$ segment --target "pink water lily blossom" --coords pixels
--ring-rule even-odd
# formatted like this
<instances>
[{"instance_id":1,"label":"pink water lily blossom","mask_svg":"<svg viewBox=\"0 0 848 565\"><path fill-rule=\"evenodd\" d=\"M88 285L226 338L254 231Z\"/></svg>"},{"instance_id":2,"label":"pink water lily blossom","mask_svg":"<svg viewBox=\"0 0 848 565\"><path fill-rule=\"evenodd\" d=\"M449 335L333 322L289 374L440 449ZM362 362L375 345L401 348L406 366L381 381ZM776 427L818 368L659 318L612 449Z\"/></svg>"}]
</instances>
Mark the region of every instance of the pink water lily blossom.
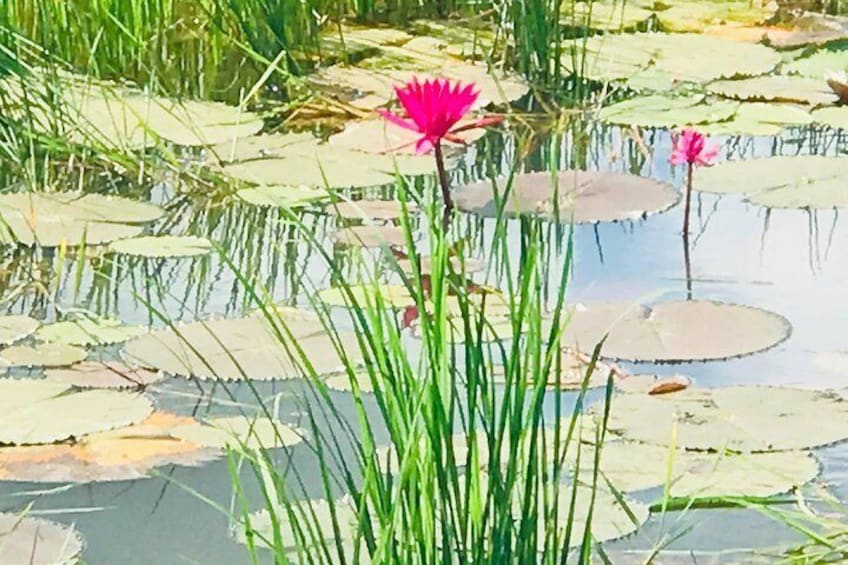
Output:
<instances>
[{"instance_id":1,"label":"pink water lily blossom","mask_svg":"<svg viewBox=\"0 0 848 565\"><path fill-rule=\"evenodd\" d=\"M418 133L422 136L415 142L417 154L426 153L435 148L442 139L458 143L464 142L455 135L459 132L500 122L500 118L484 118L473 123L457 127L457 123L469 112L479 95L473 83L465 85L458 81L453 83L447 79L428 79L420 83L417 78L413 78L410 82L402 86L395 86L395 91L399 101L407 116L403 117L384 109L377 110L385 119L402 128Z\"/></svg>"},{"instance_id":2,"label":"pink water lily blossom","mask_svg":"<svg viewBox=\"0 0 848 565\"><path fill-rule=\"evenodd\" d=\"M678 135L673 136L673 148L669 160L671 164L676 165L686 164L702 166L708 166L712 164L719 152L719 145L714 143L708 143L706 137L692 128L686 128Z\"/></svg>"}]
</instances>

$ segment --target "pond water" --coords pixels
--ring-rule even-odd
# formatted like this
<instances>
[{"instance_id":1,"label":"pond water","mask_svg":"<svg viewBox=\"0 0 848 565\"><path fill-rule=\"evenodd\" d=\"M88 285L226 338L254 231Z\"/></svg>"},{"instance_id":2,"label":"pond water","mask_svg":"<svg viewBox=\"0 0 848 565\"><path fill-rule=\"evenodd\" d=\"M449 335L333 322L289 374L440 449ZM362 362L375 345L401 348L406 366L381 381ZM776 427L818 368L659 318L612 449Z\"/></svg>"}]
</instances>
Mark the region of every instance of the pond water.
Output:
<instances>
[{"instance_id":1,"label":"pond water","mask_svg":"<svg viewBox=\"0 0 848 565\"><path fill-rule=\"evenodd\" d=\"M626 364L630 371L689 375L700 385L762 384L844 390L848 356L845 340L848 316L841 306L848 273L848 233L837 211L768 210L745 202L741 197L695 194L690 274L687 278L681 237L682 205L639 221L576 226L575 261L567 300L673 298L715 299L764 308L781 314L792 322L792 337L770 350L734 360L674 365ZM164 467L151 479L70 486L0 482L1 509L18 510L32 502L32 513L75 525L86 539L85 562L91 565L196 563L222 565L248 562L246 550L230 536L231 475L225 458L197 467ZM151 322L150 305L176 320L241 315L248 303L230 264L214 255L198 259L122 262L119 268L85 266L77 284L75 260L66 260L58 283L41 269L51 297L27 295L14 308L25 313L33 306L50 318L54 303L80 305L127 322ZM304 304L309 293L331 284L327 269L277 211L240 205L210 211L180 195L167 183L151 188L151 199L169 206L168 223L217 242L240 270L257 274L276 300ZM660 537L693 529L671 544L669 555L691 563L690 552L701 562L740 562L750 549L769 550L798 541L801 537L751 510L698 510L681 517L654 518L632 537L605 544L607 551L628 551L637 557ZM654 152L651 161L641 156L625 130L595 128L582 163L589 169L631 172L671 181L680 189L683 178L667 164L671 143L668 133L647 133L645 141ZM257 402L248 386L199 384L172 378L149 389L160 408L200 416L256 411ZM723 138L723 158L741 159L778 154L837 154L843 142L835 133L807 129L790 130L780 138ZM473 149L457 179L479 177L489 154L496 163L507 162L516 145L508 135L491 133L475 153ZM279 418L297 425L302 417L302 383L257 383L258 392L266 399L279 398ZM836 495L848 496L848 449L842 445L815 450L824 468L819 480L831 484ZM570 135L541 140L525 160L528 170L551 166L550 154L568 155L555 164L559 169L575 165ZM319 214L306 218L328 250L333 248L327 237L336 229L335 219ZM491 231L491 221L469 218L460 223L474 242ZM349 394L337 392L332 397L342 411L354 415ZM293 450L294 465L314 465L302 446ZM31 258L18 256L22 274ZM565 259L552 257L551 272ZM637 498L655 500L655 490Z\"/></svg>"}]
</instances>

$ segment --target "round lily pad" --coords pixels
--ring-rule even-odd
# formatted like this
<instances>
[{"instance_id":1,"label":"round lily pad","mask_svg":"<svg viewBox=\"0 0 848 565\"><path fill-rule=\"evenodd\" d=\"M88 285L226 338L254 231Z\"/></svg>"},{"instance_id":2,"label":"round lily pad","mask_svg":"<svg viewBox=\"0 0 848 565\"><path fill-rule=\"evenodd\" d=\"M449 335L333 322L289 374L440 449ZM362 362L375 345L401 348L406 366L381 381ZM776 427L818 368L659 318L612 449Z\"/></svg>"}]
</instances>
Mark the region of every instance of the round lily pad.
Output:
<instances>
[{"instance_id":1,"label":"round lily pad","mask_svg":"<svg viewBox=\"0 0 848 565\"><path fill-rule=\"evenodd\" d=\"M784 65L782 71L787 74L798 75L815 79L826 88L825 78L828 72L834 72L845 71L848 67L848 51L835 49L823 49L817 51L806 57L798 58Z\"/></svg>"},{"instance_id":2,"label":"round lily pad","mask_svg":"<svg viewBox=\"0 0 848 565\"><path fill-rule=\"evenodd\" d=\"M592 538L598 543L624 537L636 532L639 527L646 522L649 516L649 510L646 505L623 496L621 501L613 494L601 487L594 491L588 486L577 486L575 499L572 505L573 488L570 484L560 487L557 514L557 536L560 541L567 528L571 528L570 547L580 546L583 534L590 525ZM547 532L547 520L539 520L538 534L542 540ZM544 509L541 505L539 511Z\"/></svg>"},{"instance_id":3,"label":"round lily pad","mask_svg":"<svg viewBox=\"0 0 848 565\"><path fill-rule=\"evenodd\" d=\"M206 255L212 252L214 248L211 242L205 238L193 236L145 236L119 240L111 243L108 250L118 254L150 258L168 258L191 257Z\"/></svg>"},{"instance_id":4,"label":"round lily pad","mask_svg":"<svg viewBox=\"0 0 848 565\"><path fill-rule=\"evenodd\" d=\"M664 128L718 122L731 118L738 110L738 103L725 100L709 100L701 95L696 95L677 97L661 94L654 94L634 97L605 107L599 111L598 116L602 121L618 125Z\"/></svg>"},{"instance_id":5,"label":"round lily pad","mask_svg":"<svg viewBox=\"0 0 848 565\"><path fill-rule=\"evenodd\" d=\"M750 101L788 102L808 104L812 106L831 104L837 102L838 98L822 79L817 79L793 76L786 76L775 75L755 77L737 80L724 80L711 83L707 88L711 92L729 98Z\"/></svg>"},{"instance_id":6,"label":"round lily pad","mask_svg":"<svg viewBox=\"0 0 848 565\"><path fill-rule=\"evenodd\" d=\"M114 240L136 236L143 230L142 225L157 220L162 214L162 209L151 204L97 194L59 193L11 193L0 195L0 217L3 221L0 227L0 243L7 244L39 245L45 247L56 247L60 245L103 244Z\"/></svg>"},{"instance_id":7,"label":"round lily pad","mask_svg":"<svg viewBox=\"0 0 848 565\"><path fill-rule=\"evenodd\" d=\"M154 409L149 399L143 395L103 390L72 392L66 384L35 380L5 380L0 381L0 444L16 445L50 443L71 438L79 438L88 434L112 429L136 423L147 417Z\"/></svg>"},{"instance_id":8,"label":"round lily pad","mask_svg":"<svg viewBox=\"0 0 848 565\"><path fill-rule=\"evenodd\" d=\"M275 322L275 327L260 314L233 319L221 319L195 322L147 334L128 342L122 353L130 364L161 370L168 374L205 379L238 380L246 379L261 380L298 378L303 375L301 352L317 374L327 374L343 369L345 364L336 351L333 341L319 321L290 312L283 315L283 322ZM340 332L338 337L348 357L354 362L361 358L359 342L354 332ZM287 334L282 323L286 324L292 335Z\"/></svg>"},{"instance_id":9,"label":"round lily pad","mask_svg":"<svg viewBox=\"0 0 848 565\"><path fill-rule=\"evenodd\" d=\"M406 286L398 284L385 284L379 285L364 284L360 285L351 285L343 289L339 287L333 287L321 290L318 295L321 301L330 306L347 307L353 303L362 308L377 304L378 299L382 303L391 308L400 309L415 305L415 299L410 293Z\"/></svg>"},{"instance_id":10,"label":"round lily pad","mask_svg":"<svg viewBox=\"0 0 848 565\"><path fill-rule=\"evenodd\" d=\"M117 320L98 317L79 317L78 319L56 322L42 326L36 334L38 339L52 343L76 346L104 345L120 343L147 332L146 328L140 326L126 325Z\"/></svg>"},{"instance_id":11,"label":"round lily pad","mask_svg":"<svg viewBox=\"0 0 848 565\"><path fill-rule=\"evenodd\" d=\"M150 416L137 424L108 431L90 434L72 444L60 444L21 446L0 448L0 479L8 481L66 483L79 483L134 480L147 477L154 468L166 465L196 466L220 457L221 451L215 448L208 448L172 437L169 432L176 427L192 423L192 418L161 412L153 412Z\"/></svg>"},{"instance_id":12,"label":"round lily pad","mask_svg":"<svg viewBox=\"0 0 848 565\"><path fill-rule=\"evenodd\" d=\"M699 33L703 32L704 28L712 24L723 25L728 27L763 23L773 17L779 8L776 2L740 0L705 1L701 0L676 0L672 2L654 3L656 17L661 28L666 31L692 32Z\"/></svg>"},{"instance_id":13,"label":"round lily pad","mask_svg":"<svg viewBox=\"0 0 848 565\"><path fill-rule=\"evenodd\" d=\"M811 125L814 119L807 110L797 105L759 102L741 103L731 119L724 121L699 126L698 130L705 135L741 135L772 136L779 135L785 128Z\"/></svg>"},{"instance_id":14,"label":"round lily pad","mask_svg":"<svg viewBox=\"0 0 848 565\"><path fill-rule=\"evenodd\" d=\"M562 6L560 21L561 25L581 29L585 27L596 30L608 31L631 30L645 24L654 17L654 12L649 4L640 2L632 2L622 3L612 0L570 2Z\"/></svg>"},{"instance_id":15,"label":"round lily pad","mask_svg":"<svg viewBox=\"0 0 848 565\"><path fill-rule=\"evenodd\" d=\"M235 193L236 198L248 204L263 207L292 208L299 208L330 198L330 193L324 189L304 186L269 186L268 185L242 189Z\"/></svg>"},{"instance_id":16,"label":"round lily pad","mask_svg":"<svg viewBox=\"0 0 848 565\"><path fill-rule=\"evenodd\" d=\"M828 209L848 205L848 191L844 190L844 180L848 172L848 159L813 155L798 156L782 156L720 163L714 166L695 169L693 184L695 190L719 194L747 194L747 200L752 203L773 208L801 208Z\"/></svg>"},{"instance_id":17,"label":"round lily pad","mask_svg":"<svg viewBox=\"0 0 848 565\"><path fill-rule=\"evenodd\" d=\"M21 315L8 315L6 316L0 316L0 344L6 345L13 343L30 335L38 329L39 325L38 321L27 316Z\"/></svg>"},{"instance_id":18,"label":"round lily pad","mask_svg":"<svg viewBox=\"0 0 848 565\"><path fill-rule=\"evenodd\" d=\"M553 176L549 173L529 173L515 176L510 187L505 180L477 182L458 188L454 194L454 201L459 209L486 217L496 217L500 205L506 215L533 215L566 222L587 223L611 221L637 220L649 214L665 211L677 203L681 195L670 185L653 179L620 173L565 170Z\"/></svg>"},{"instance_id":19,"label":"round lily pad","mask_svg":"<svg viewBox=\"0 0 848 565\"><path fill-rule=\"evenodd\" d=\"M154 383L161 381L164 377L160 372L131 367L117 362L92 362L79 363L69 368L46 369L45 374L46 381L61 383L79 388L102 388L115 389L142 388Z\"/></svg>"},{"instance_id":20,"label":"round lily pad","mask_svg":"<svg viewBox=\"0 0 848 565\"><path fill-rule=\"evenodd\" d=\"M834 393L791 388L752 386L735 386L715 389L701 389L693 387L678 392L662 395L621 394L613 398L608 425L609 432L627 439L668 447L672 434L672 427L676 428L676 443L681 449L718 450L726 449L743 452L760 452L805 449L837 442L848 437L848 402Z\"/></svg>"},{"instance_id":21,"label":"round lily pad","mask_svg":"<svg viewBox=\"0 0 848 565\"><path fill-rule=\"evenodd\" d=\"M772 71L781 61L780 55L772 49L761 45L747 44L699 34L677 33L636 33L636 34L602 35L578 39L563 48L562 64L566 69L581 73L584 77L598 81L622 81L642 76L641 84L652 85L652 90L659 91L672 89L682 82L702 84L718 79L760 75Z\"/></svg>"},{"instance_id":22,"label":"round lily pad","mask_svg":"<svg viewBox=\"0 0 848 565\"><path fill-rule=\"evenodd\" d=\"M72 528L47 520L10 513L0 513L0 562L16 565L63 565L77 562L83 551L84 542L79 533Z\"/></svg>"},{"instance_id":23,"label":"round lily pad","mask_svg":"<svg viewBox=\"0 0 848 565\"><path fill-rule=\"evenodd\" d=\"M671 497L766 497L787 492L812 480L820 473L819 463L811 453L802 451L763 453L701 452L678 450L670 451L669 447L629 441L610 441L603 445L600 458L602 475L620 490L630 492L662 486L669 482ZM581 474L591 477L594 461L590 457L582 462Z\"/></svg>"},{"instance_id":24,"label":"round lily pad","mask_svg":"<svg viewBox=\"0 0 848 565\"><path fill-rule=\"evenodd\" d=\"M222 449L229 446L235 448L243 445L251 449L258 449L293 446L303 441L303 432L276 421L272 421L265 418L250 418L238 416L237 417L217 418L209 420L204 423L194 422L173 428L170 433L174 437L202 446Z\"/></svg>"},{"instance_id":25,"label":"round lily pad","mask_svg":"<svg viewBox=\"0 0 848 565\"><path fill-rule=\"evenodd\" d=\"M812 112L813 121L819 124L825 125L835 129L848 129L848 109L844 106L835 106L831 107L820 108Z\"/></svg>"},{"instance_id":26,"label":"round lily pad","mask_svg":"<svg viewBox=\"0 0 848 565\"><path fill-rule=\"evenodd\" d=\"M60 343L43 343L33 347L20 345L12 346L0 350L0 359L5 360L11 367L60 367L72 365L84 360L87 355L86 350L79 347Z\"/></svg>"},{"instance_id":27,"label":"round lily pad","mask_svg":"<svg viewBox=\"0 0 848 565\"><path fill-rule=\"evenodd\" d=\"M792 328L787 320L778 314L752 307L708 301L684 300L657 303L651 306L636 306L624 303L588 303L575 306L563 333L562 343L589 351L608 334L601 353L605 357L640 362L676 362L717 360L747 355L768 349L789 337Z\"/></svg>"},{"instance_id":28,"label":"round lily pad","mask_svg":"<svg viewBox=\"0 0 848 565\"><path fill-rule=\"evenodd\" d=\"M380 226L368 225L344 228L336 231L331 234L332 241L340 245L352 247L379 248L385 246L391 246L401 247L406 245L406 239L402 228L388 225Z\"/></svg>"},{"instance_id":29,"label":"round lily pad","mask_svg":"<svg viewBox=\"0 0 848 565\"><path fill-rule=\"evenodd\" d=\"M292 551L315 544L321 547L334 545L337 525L342 540L351 541L355 535L357 520L355 510L349 503L343 500L334 501L332 507L327 500L316 499L297 502L292 500L291 514L287 508L281 508L276 511L273 520L268 510L262 510L252 513L249 518L249 527L246 523L242 528L236 530L236 539L241 543L246 543L244 528L249 528L252 542L262 547L272 546L276 539L280 539L284 550ZM307 522L294 527L291 522L292 513L297 518L306 517Z\"/></svg>"},{"instance_id":30,"label":"round lily pad","mask_svg":"<svg viewBox=\"0 0 848 565\"><path fill-rule=\"evenodd\" d=\"M401 202L394 200L358 200L356 201L347 201L334 203L327 205L326 210L331 214L342 218L356 220L382 220L386 221L400 218L403 214L403 208ZM417 206L413 203L407 203L408 214L412 214L417 210Z\"/></svg>"},{"instance_id":31,"label":"round lily pad","mask_svg":"<svg viewBox=\"0 0 848 565\"><path fill-rule=\"evenodd\" d=\"M552 366L547 378L547 385L554 387L558 386L563 390L580 390L587 375L591 360L591 355L587 355L572 348L563 348L560 353L559 368L559 377L555 365ZM608 378L612 375L616 381L629 375L617 365L598 360L592 373L587 381L587 388L603 387L607 385ZM504 377L504 367L496 366L493 370L493 379L502 382ZM530 380L528 384L532 384L533 374L529 372L527 376Z\"/></svg>"}]
</instances>

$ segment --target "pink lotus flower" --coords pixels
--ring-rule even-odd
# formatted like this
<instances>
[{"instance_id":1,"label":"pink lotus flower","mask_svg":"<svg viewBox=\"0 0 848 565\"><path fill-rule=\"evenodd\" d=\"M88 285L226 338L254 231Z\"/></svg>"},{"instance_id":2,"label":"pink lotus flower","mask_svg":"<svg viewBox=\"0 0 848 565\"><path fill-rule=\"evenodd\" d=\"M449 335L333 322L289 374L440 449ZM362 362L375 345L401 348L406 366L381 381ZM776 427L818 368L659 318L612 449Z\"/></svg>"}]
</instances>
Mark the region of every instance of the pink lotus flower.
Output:
<instances>
[{"instance_id":1,"label":"pink lotus flower","mask_svg":"<svg viewBox=\"0 0 848 565\"><path fill-rule=\"evenodd\" d=\"M437 146L442 139L458 143L465 143L454 134L459 132L500 122L500 118L484 118L471 124L455 127L458 122L467 114L478 97L480 92L474 91L474 84L463 85L459 80L452 85L449 79L429 79L421 83L414 77L412 81L403 86L395 86L395 92L406 113L406 119L387 110L378 110L381 116L397 126L422 134L416 143L416 153L421 154L426 153Z\"/></svg>"},{"instance_id":2,"label":"pink lotus flower","mask_svg":"<svg viewBox=\"0 0 848 565\"><path fill-rule=\"evenodd\" d=\"M681 134L673 136L673 149L669 160L671 164L675 165L688 164L702 166L709 166L718 155L720 149L718 144L708 144L704 135L691 128L685 128Z\"/></svg>"}]
</instances>

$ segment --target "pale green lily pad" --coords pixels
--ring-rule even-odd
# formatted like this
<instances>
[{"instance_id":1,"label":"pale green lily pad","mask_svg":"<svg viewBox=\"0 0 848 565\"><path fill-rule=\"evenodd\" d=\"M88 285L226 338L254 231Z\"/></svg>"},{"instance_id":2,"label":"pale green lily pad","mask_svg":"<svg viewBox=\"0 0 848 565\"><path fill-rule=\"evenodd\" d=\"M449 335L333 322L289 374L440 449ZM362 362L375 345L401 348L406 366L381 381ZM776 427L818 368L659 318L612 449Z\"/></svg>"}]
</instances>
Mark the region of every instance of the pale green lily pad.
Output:
<instances>
[{"instance_id":1,"label":"pale green lily pad","mask_svg":"<svg viewBox=\"0 0 848 565\"><path fill-rule=\"evenodd\" d=\"M304 151L308 151L310 147L314 147L317 142L316 138L310 133L304 132L300 133L285 133L265 134L239 138L212 146L207 149L205 161L209 164L222 163L230 163L270 158L282 158L288 155Z\"/></svg>"},{"instance_id":2,"label":"pale green lily pad","mask_svg":"<svg viewBox=\"0 0 848 565\"><path fill-rule=\"evenodd\" d=\"M326 210L331 214L343 218L353 220L379 220L386 221L398 219L403 216L403 207L400 201L394 200L357 200L355 201L346 201L334 203L327 205ZM414 214L417 209L417 205L411 201L406 204L407 211L410 215Z\"/></svg>"},{"instance_id":3,"label":"pale green lily pad","mask_svg":"<svg viewBox=\"0 0 848 565\"><path fill-rule=\"evenodd\" d=\"M760 45L748 44L697 34L636 33L631 34L594 36L587 39L577 39L573 43L565 45L562 63L566 69L581 72L585 78L600 81L625 81L642 72L648 72L655 77L664 77L652 89L658 91L667 90L685 82L703 84L717 79L759 75L772 71L781 61L780 55L770 48Z\"/></svg>"},{"instance_id":4,"label":"pale green lily pad","mask_svg":"<svg viewBox=\"0 0 848 565\"><path fill-rule=\"evenodd\" d=\"M60 383L78 388L117 389L143 388L151 384L161 381L165 377L161 372L132 367L116 362L82 362L67 368L55 368L45 370L45 381Z\"/></svg>"},{"instance_id":5,"label":"pale green lily pad","mask_svg":"<svg viewBox=\"0 0 848 565\"><path fill-rule=\"evenodd\" d=\"M759 24L768 20L777 12L778 6L777 2L762 0L672 0L668 2L661 2L655 3L664 9L656 10L656 16L662 29L666 31L689 32L701 33L708 25L723 25L727 24L742 25L748 25Z\"/></svg>"},{"instance_id":6,"label":"pale green lily pad","mask_svg":"<svg viewBox=\"0 0 848 565\"><path fill-rule=\"evenodd\" d=\"M396 309L402 309L416 304L415 300L405 285L397 284L383 284L379 285L367 284L345 286L344 290L340 287L334 287L320 290L317 297L328 306L349 307L352 303L362 308L377 304L378 300L385 306Z\"/></svg>"},{"instance_id":7,"label":"pale green lily pad","mask_svg":"<svg viewBox=\"0 0 848 565\"><path fill-rule=\"evenodd\" d=\"M399 127L384 119L380 118L355 122L347 125L343 131L331 136L328 141L329 145L347 148L355 151L371 153L387 153L391 155L416 155L416 141L422 137L419 133ZM463 132L457 133L456 137L463 140L466 144L470 144L482 138L487 129L476 127ZM442 139L443 152L448 156L458 153L465 146ZM471 126L477 119L472 118L460 120L455 127Z\"/></svg>"},{"instance_id":8,"label":"pale green lily pad","mask_svg":"<svg viewBox=\"0 0 848 565\"><path fill-rule=\"evenodd\" d=\"M176 427L170 431L170 435L197 445L223 449L227 447L236 448L244 446L250 449L266 449L293 446L303 441L303 432L277 421L273 421L266 418L251 418L240 416L235 417L215 418L202 423L198 422Z\"/></svg>"},{"instance_id":9,"label":"pale green lily pad","mask_svg":"<svg viewBox=\"0 0 848 565\"><path fill-rule=\"evenodd\" d=\"M816 123L828 126L835 129L848 129L848 107L842 106L836 106L832 107L820 108L812 112L812 118Z\"/></svg>"},{"instance_id":10,"label":"pale green lily pad","mask_svg":"<svg viewBox=\"0 0 848 565\"><path fill-rule=\"evenodd\" d=\"M126 325L117 320L98 317L79 317L79 319L56 322L41 327L36 334L40 340L52 343L76 346L106 345L124 342L134 337L144 334L147 330L140 326Z\"/></svg>"},{"instance_id":11,"label":"pale green lily pad","mask_svg":"<svg viewBox=\"0 0 848 565\"><path fill-rule=\"evenodd\" d=\"M84 544L83 538L74 528L40 518L31 517L24 514L0 513L0 562L10 565L69 565L77 562L83 552Z\"/></svg>"},{"instance_id":12,"label":"pale green lily pad","mask_svg":"<svg viewBox=\"0 0 848 565\"><path fill-rule=\"evenodd\" d=\"M345 364L336 351L334 343L320 322L307 312L290 309L281 313L282 322L275 320L273 325L260 313L234 319L221 319L195 322L147 334L128 342L124 348L123 355L130 364L157 369L169 374L202 379L217 379L231 381L246 379L261 380L298 378L303 375L300 349L318 375L344 370ZM354 332L339 332L338 338L351 363L361 359L359 342ZM287 334L282 324L287 326L292 335Z\"/></svg>"},{"instance_id":13,"label":"pale green lily pad","mask_svg":"<svg viewBox=\"0 0 848 565\"><path fill-rule=\"evenodd\" d=\"M402 247L406 245L406 237L403 228L387 225L364 225L345 228L334 231L330 237L333 242L342 246L372 248L380 248L385 246L394 247Z\"/></svg>"},{"instance_id":14,"label":"pale green lily pad","mask_svg":"<svg viewBox=\"0 0 848 565\"><path fill-rule=\"evenodd\" d=\"M740 135L773 136L779 134L788 127L806 126L814 122L811 114L803 108L795 105L755 102L740 104L736 112L730 120L703 125L698 128L701 133L708 135Z\"/></svg>"},{"instance_id":15,"label":"pale green lily pad","mask_svg":"<svg viewBox=\"0 0 848 565\"><path fill-rule=\"evenodd\" d=\"M680 97L674 97L658 94L636 97L602 108L598 114L600 120L618 125L652 127L673 127L718 122L731 118L740 106L734 102L723 100L708 100L700 95Z\"/></svg>"},{"instance_id":16,"label":"pale green lily pad","mask_svg":"<svg viewBox=\"0 0 848 565\"><path fill-rule=\"evenodd\" d=\"M559 370L557 370L556 361L552 363L551 368L547 375L546 384L552 387L558 387L562 390L580 390L587 376L591 360L591 356L571 348L563 348L560 353ZM586 384L587 389L605 387L611 375L614 382L630 377L626 372L615 364L597 360L593 371ZM503 382L505 377L504 366L495 366L492 372L494 382ZM524 374L529 378L528 385L532 385L535 375L529 371Z\"/></svg>"},{"instance_id":17,"label":"pale green lily pad","mask_svg":"<svg viewBox=\"0 0 848 565\"><path fill-rule=\"evenodd\" d=\"M706 168L697 168L694 174L693 188L699 191L720 194L747 194L747 200L755 204L776 208L801 208L824 209L848 206L848 193L845 189L845 179L848 174L848 159L813 155L799 156L782 156L741 161L730 161Z\"/></svg>"},{"instance_id":18,"label":"pale green lily pad","mask_svg":"<svg viewBox=\"0 0 848 565\"><path fill-rule=\"evenodd\" d=\"M750 101L764 101L802 103L814 106L830 104L837 102L838 98L823 79L816 79L793 76L764 76L735 80L724 80L714 82L708 85L708 90L715 94L734 99Z\"/></svg>"},{"instance_id":19,"label":"pale green lily pad","mask_svg":"<svg viewBox=\"0 0 848 565\"><path fill-rule=\"evenodd\" d=\"M13 367L61 367L75 364L85 359L87 355L86 349L60 343L44 343L33 347L17 345L0 350L0 358Z\"/></svg>"},{"instance_id":20,"label":"pale green lily pad","mask_svg":"<svg viewBox=\"0 0 848 565\"><path fill-rule=\"evenodd\" d=\"M265 185L238 190L235 195L239 200L255 206L285 208L289 209L301 208L330 197L330 193L326 189L303 186L270 186Z\"/></svg>"},{"instance_id":21,"label":"pale green lily pad","mask_svg":"<svg viewBox=\"0 0 848 565\"><path fill-rule=\"evenodd\" d=\"M805 449L838 442L848 437L848 402L834 393L801 389L754 386L735 386L726 388L710 389L691 388L666 395L621 394L613 398L607 431L624 438L667 447L674 432L677 447L688 449L726 449L744 452L761 452Z\"/></svg>"},{"instance_id":22,"label":"pale green lily pad","mask_svg":"<svg viewBox=\"0 0 848 565\"><path fill-rule=\"evenodd\" d=\"M639 2L627 2L603 0L590 2L578 1L563 5L560 20L560 25L580 29L586 27L597 30L609 31L630 30L645 24L654 17L654 13L650 5Z\"/></svg>"},{"instance_id":23,"label":"pale green lily pad","mask_svg":"<svg viewBox=\"0 0 848 565\"><path fill-rule=\"evenodd\" d=\"M22 315L9 315L5 316L0 316L0 344L7 345L20 340L34 333L39 328L39 322L32 318Z\"/></svg>"},{"instance_id":24,"label":"pale green lily pad","mask_svg":"<svg viewBox=\"0 0 848 565\"><path fill-rule=\"evenodd\" d=\"M563 541L566 528L571 527L570 547L580 546L591 516L591 534L593 539L599 543L625 537L637 531L640 526L646 522L650 514L648 505L622 496L626 509L616 496L602 487L594 490L589 486L577 486L574 504L571 503L574 487L565 484L559 488L559 499L556 534L559 544ZM541 540L546 534L546 520L539 520L538 533ZM540 517L544 507L539 505Z\"/></svg>"},{"instance_id":25,"label":"pale green lily pad","mask_svg":"<svg viewBox=\"0 0 848 565\"><path fill-rule=\"evenodd\" d=\"M452 195L458 209L485 217L496 217L501 206L505 215L533 215L554 221L584 223L636 220L650 214L664 211L676 205L681 195L669 184L645 177L610 172L565 170L558 172L555 176L550 173L528 173L515 175L510 186L507 179L499 179L476 182L457 188Z\"/></svg>"},{"instance_id":26,"label":"pale green lily pad","mask_svg":"<svg viewBox=\"0 0 848 565\"><path fill-rule=\"evenodd\" d=\"M268 510L262 510L249 514L249 526L245 524L236 530L236 539L241 543L246 543L244 528L249 528L252 542L261 547L274 547L276 533L283 544L283 550L294 552L305 546L312 547L315 543L321 547L335 544L335 528L333 524L338 525L340 537L344 541L352 541L357 528L357 520L355 509L345 500L334 501L333 506L326 500L316 499L297 502L291 501L293 515L301 520L297 529L292 525L289 510L285 508L278 509L275 513L276 523L272 519ZM275 526L279 531L274 531Z\"/></svg>"},{"instance_id":27,"label":"pale green lily pad","mask_svg":"<svg viewBox=\"0 0 848 565\"><path fill-rule=\"evenodd\" d=\"M207 255L213 251L213 245L208 239L195 236L181 236L165 235L163 236L145 236L119 240L110 244L109 251L119 254L149 258L172 258L193 257Z\"/></svg>"},{"instance_id":28,"label":"pale green lily pad","mask_svg":"<svg viewBox=\"0 0 848 565\"><path fill-rule=\"evenodd\" d=\"M788 492L814 479L820 472L819 463L811 453L800 451L765 453L717 453L676 450L672 452L665 446L628 441L611 441L604 444L601 453L601 472L616 488L626 492L631 492L663 486L669 481L671 497L766 497ZM581 462L580 476L592 477L594 460L590 457Z\"/></svg>"},{"instance_id":29,"label":"pale green lily pad","mask_svg":"<svg viewBox=\"0 0 848 565\"><path fill-rule=\"evenodd\" d=\"M794 74L819 80L826 88L826 76L828 72L836 72L848 70L848 50L834 50L822 49L806 57L798 58L791 62L784 65L782 71L787 74Z\"/></svg>"},{"instance_id":30,"label":"pale green lily pad","mask_svg":"<svg viewBox=\"0 0 848 565\"><path fill-rule=\"evenodd\" d=\"M162 209L152 204L96 194L62 193L9 193L0 196L0 243L7 244L39 245L45 247L56 247L60 245L101 244L115 240L135 236L141 233L144 224L157 220L163 213Z\"/></svg>"},{"instance_id":31,"label":"pale green lily pad","mask_svg":"<svg viewBox=\"0 0 848 565\"><path fill-rule=\"evenodd\" d=\"M361 393L373 393L374 390L370 375L366 371L354 372L352 377L345 372L329 375L324 381L327 387L334 390L346 392L352 392L354 388L354 381L356 384L356 389Z\"/></svg>"},{"instance_id":32,"label":"pale green lily pad","mask_svg":"<svg viewBox=\"0 0 848 565\"><path fill-rule=\"evenodd\" d=\"M153 405L145 395L105 390L96 390L72 392L68 385L40 380L5 380L0 381L0 444L25 445L51 443L130 425L142 421L153 411Z\"/></svg>"},{"instance_id":33,"label":"pale green lily pad","mask_svg":"<svg viewBox=\"0 0 848 565\"><path fill-rule=\"evenodd\" d=\"M607 335L601 355L608 358L641 362L675 362L715 360L743 356L766 350L785 340L791 332L791 325L786 319L775 313L753 307L699 300L658 302L650 307L625 303L605 302L581 304L571 307L571 315L563 330L562 343L586 351L591 350Z\"/></svg>"}]
</instances>

